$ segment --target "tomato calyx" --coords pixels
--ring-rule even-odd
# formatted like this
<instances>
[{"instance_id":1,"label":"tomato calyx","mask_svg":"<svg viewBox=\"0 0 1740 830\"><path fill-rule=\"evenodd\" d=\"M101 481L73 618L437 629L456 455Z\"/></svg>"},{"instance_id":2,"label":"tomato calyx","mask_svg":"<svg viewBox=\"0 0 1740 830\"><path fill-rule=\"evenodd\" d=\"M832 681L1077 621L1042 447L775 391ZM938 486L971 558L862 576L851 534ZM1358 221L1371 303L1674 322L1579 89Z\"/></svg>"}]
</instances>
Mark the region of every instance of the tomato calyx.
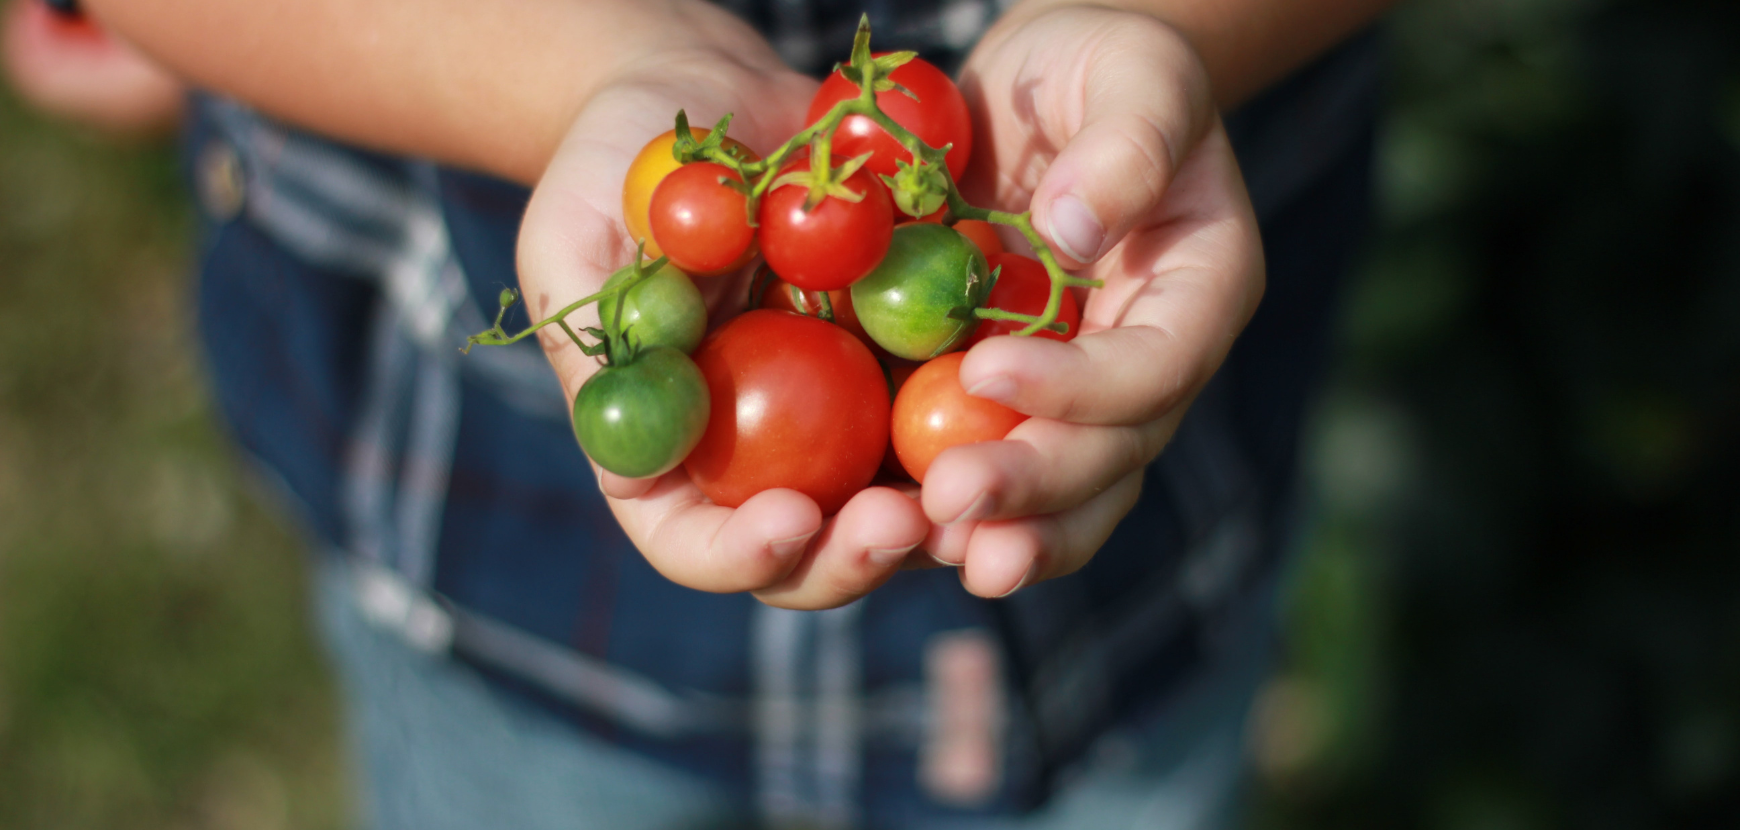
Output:
<instances>
[{"instance_id":1,"label":"tomato calyx","mask_svg":"<svg viewBox=\"0 0 1740 830\"><path fill-rule=\"evenodd\" d=\"M919 157L914 164L901 159L896 161L897 171L894 176L879 176L889 189L896 205L906 215L917 218L931 215L947 205L950 183L946 166L939 167ZM948 144L939 149L945 155L954 145Z\"/></svg>"},{"instance_id":2,"label":"tomato calyx","mask_svg":"<svg viewBox=\"0 0 1740 830\"><path fill-rule=\"evenodd\" d=\"M811 144L811 158L825 160L823 164L812 163L805 170L789 170L778 175L769 186L768 191L789 185L799 185L807 188L809 192L804 204L804 212L811 212L826 198L832 197L855 204L861 202L868 193L848 187L845 182L869 161L872 153L865 153L850 159L837 167L832 166L828 135L818 135Z\"/></svg>"},{"instance_id":3,"label":"tomato calyx","mask_svg":"<svg viewBox=\"0 0 1740 830\"><path fill-rule=\"evenodd\" d=\"M870 49L870 32L866 15L860 22L848 62L835 65L833 69L861 89L868 87L868 94L872 97L876 92L898 91L916 101L920 98L909 89L892 80L890 76L894 70L918 57L916 51L897 51L874 57Z\"/></svg>"},{"instance_id":4,"label":"tomato calyx","mask_svg":"<svg viewBox=\"0 0 1740 830\"><path fill-rule=\"evenodd\" d=\"M729 112L719 120L705 138L697 141L693 136L685 111L680 109L677 113L675 121L676 139L672 147L672 156L680 165L698 161L710 161L724 164L728 167L736 167L721 160L721 158L738 161L743 160L739 151L724 143L728 126L735 115Z\"/></svg>"}]
</instances>

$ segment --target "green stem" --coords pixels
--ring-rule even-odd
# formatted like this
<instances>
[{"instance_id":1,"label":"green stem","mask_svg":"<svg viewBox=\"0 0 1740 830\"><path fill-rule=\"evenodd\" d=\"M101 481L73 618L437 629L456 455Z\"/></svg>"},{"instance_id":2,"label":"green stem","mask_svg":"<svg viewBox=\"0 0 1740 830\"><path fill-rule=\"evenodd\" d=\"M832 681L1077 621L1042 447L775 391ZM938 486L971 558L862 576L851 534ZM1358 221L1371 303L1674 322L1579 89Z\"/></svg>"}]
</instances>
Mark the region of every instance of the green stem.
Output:
<instances>
[{"instance_id":1,"label":"green stem","mask_svg":"<svg viewBox=\"0 0 1740 830\"><path fill-rule=\"evenodd\" d=\"M797 133L763 159L751 162L736 158L722 145L705 149L700 155L737 173L747 185L748 224L756 227L760 201L769 192L791 154L815 141L817 155L831 165L831 137L845 118L856 114L870 119L898 141L916 160L946 169L947 150L930 147L879 109L874 88L880 72L867 63L861 67L858 97L837 102L820 120ZM1044 310L1039 316L1018 315L995 309L979 309L974 312L983 319L1003 319L1029 323L1015 335L1026 336L1042 330L1059 330L1056 318L1060 311L1063 292L1071 287L1103 288L1102 280L1073 277L1062 269L1049 246L1032 227L1030 212L1016 214L975 207L967 203L950 176L948 180L945 220L950 226L962 219L975 219L1015 227L1026 239L1051 280L1051 290ZM579 300L512 337L501 329L500 314L493 328L469 339L465 350L476 344L505 345L519 341L555 321L580 343L578 337L562 320L583 306L622 292L664 264L662 259L621 285ZM854 61L865 60L868 48L868 18L860 22L862 43L854 43ZM621 337L615 327L606 322L607 340Z\"/></svg>"},{"instance_id":2,"label":"green stem","mask_svg":"<svg viewBox=\"0 0 1740 830\"><path fill-rule=\"evenodd\" d=\"M587 305L609 298L618 296L635 287L669 262L666 257L661 257L644 267L638 268L632 277L618 284L582 298L571 303L550 316L513 335L508 335L501 327L502 314L498 314L495 326L479 334L470 336L462 352L469 353L470 348L475 345L504 346L519 342L551 324L559 325L581 349L587 348L576 332L566 323L566 317ZM600 320L608 333L619 334L612 322ZM619 317L622 304L618 303Z\"/></svg>"},{"instance_id":3,"label":"green stem","mask_svg":"<svg viewBox=\"0 0 1740 830\"><path fill-rule=\"evenodd\" d=\"M1019 322L1031 324L1040 323L1042 329L1068 334L1069 328L1068 324L1062 321L1055 321L1048 323L1041 323L1042 318L1038 316L1012 312L1001 309L986 307L982 307L973 310L973 315L979 319Z\"/></svg>"}]
</instances>

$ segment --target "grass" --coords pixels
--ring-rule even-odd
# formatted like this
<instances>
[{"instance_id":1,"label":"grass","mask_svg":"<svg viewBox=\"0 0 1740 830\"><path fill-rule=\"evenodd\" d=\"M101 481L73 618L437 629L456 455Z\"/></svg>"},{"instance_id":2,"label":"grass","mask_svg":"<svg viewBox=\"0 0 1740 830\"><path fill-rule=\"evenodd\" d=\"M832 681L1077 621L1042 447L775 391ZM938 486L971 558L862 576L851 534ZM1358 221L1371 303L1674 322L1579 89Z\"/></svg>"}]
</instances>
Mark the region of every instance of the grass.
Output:
<instances>
[{"instance_id":1,"label":"grass","mask_svg":"<svg viewBox=\"0 0 1740 830\"><path fill-rule=\"evenodd\" d=\"M334 694L309 634L302 555L295 539L249 497L227 442L215 427L192 337L189 211L169 146L120 144L40 120L0 92L0 828L337 828L348 824Z\"/></svg>"}]
</instances>

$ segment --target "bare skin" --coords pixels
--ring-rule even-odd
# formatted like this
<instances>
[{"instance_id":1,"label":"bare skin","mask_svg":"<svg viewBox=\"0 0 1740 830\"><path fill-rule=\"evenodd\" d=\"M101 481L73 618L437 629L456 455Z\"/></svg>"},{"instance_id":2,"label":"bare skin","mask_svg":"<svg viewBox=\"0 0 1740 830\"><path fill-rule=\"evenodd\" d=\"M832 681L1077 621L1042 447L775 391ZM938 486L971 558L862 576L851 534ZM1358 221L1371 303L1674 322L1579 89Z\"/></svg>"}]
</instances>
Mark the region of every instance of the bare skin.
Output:
<instances>
[{"instance_id":1,"label":"bare skin","mask_svg":"<svg viewBox=\"0 0 1740 830\"><path fill-rule=\"evenodd\" d=\"M1252 314L1264 288L1258 228L1218 113L1322 51L1382 10L1376 0L1159 0L1086 6L1055 0L1026 0L1008 11L970 56L962 77L982 144L961 186L973 203L1034 212L1035 225L1066 263L1106 282L1085 297L1083 334L1070 343L998 337L975 346L960 370L965 389L1035 416L1003 441L951 449L934 461L921 494L871 487L829 518L796 491L768 490L733 510L708 503L680 469L653 481L599 476L614 514L651 564L677 583L708 591L747 591L784 608L825 608L851 602L909 563L960 563L963 584L975 594L994 598L1087 563L1139 495L1141 468L1159 453ZM461 0L356 4L332 0L244 4L199 0L92 0L100 16L181 73L303 125L368 145L440 158L536 185L518 243L521 286L536 315L596 290L634 252L620 217L620 186L633 154L683 107L698 124L735 111L732 134L762 154L797 130L816 82L786 70L761 37L719 9L689 1L572 3L522 0L484 18ZM597 366L570 343L550 339L545 350L570 396ZM708 283L716 315L730 312L728 278Z\"/></svg>"}]
</instances>

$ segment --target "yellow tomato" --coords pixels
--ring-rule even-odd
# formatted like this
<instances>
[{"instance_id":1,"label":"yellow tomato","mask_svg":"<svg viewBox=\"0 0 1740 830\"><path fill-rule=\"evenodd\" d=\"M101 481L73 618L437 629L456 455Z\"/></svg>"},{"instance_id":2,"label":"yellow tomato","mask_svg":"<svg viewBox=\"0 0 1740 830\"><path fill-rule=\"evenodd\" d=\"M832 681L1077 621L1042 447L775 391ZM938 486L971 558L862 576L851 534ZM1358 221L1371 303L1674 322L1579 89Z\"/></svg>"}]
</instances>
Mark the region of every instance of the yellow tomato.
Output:
<instances>
[{"instance_id":1,"label":"yellow tomato","mask_svg":"<svg viewBox=\"0 0 1740 830\"><path fill-rule=\"evenodd\" d=\"M651 237L649 215L649 206L653 191L666 176L680 166L672 152L675 141L675 130L670 130L660 135L646 144L631 163L624 183L622 205L624 221L632 239L646 242L645 253L648 258L657 258L663 253ZM758 160L757 156L740 143L728 137L723 142L729 148L736 148L745 159ZM697 141L705 140L711 130L704 128L691 128L691 133Z\"/></svg>"}]
</instances>

